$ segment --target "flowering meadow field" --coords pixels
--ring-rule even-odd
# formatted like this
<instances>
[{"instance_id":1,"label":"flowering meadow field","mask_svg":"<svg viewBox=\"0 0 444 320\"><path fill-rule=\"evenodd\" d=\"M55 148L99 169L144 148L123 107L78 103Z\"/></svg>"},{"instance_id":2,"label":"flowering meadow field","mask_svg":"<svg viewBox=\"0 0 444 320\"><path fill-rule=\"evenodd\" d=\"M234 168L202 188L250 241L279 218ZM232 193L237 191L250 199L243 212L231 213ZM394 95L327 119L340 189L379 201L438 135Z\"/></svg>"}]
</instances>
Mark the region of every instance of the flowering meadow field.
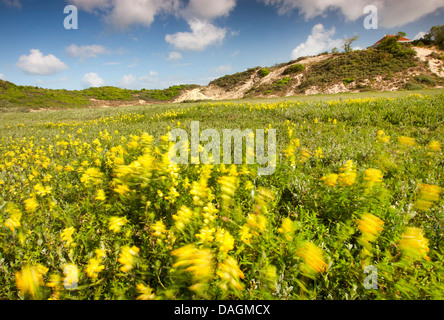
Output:
<instances>
[{"instance_id":1,"label":"flowering meadow field","mask_svg":"<svg viewBox=\"0 0 444 320\"><path fill-rule=\"evenodd\" d=\"M393 98L363 98L322 101L301 101L210 102L144 107L50 111L4 117L0 122L0 297L7 299L101 299L160 300L179 299L283 299L444 299L444 204L442 193L444 185L444 95L411 95ZM179 127L189 132L191 121L200 121L200 129L276 129L277 159L274 174L266 176L257 175L258 164L175 164L170 162L168 132Z\"/></svg>"}]
</instances>

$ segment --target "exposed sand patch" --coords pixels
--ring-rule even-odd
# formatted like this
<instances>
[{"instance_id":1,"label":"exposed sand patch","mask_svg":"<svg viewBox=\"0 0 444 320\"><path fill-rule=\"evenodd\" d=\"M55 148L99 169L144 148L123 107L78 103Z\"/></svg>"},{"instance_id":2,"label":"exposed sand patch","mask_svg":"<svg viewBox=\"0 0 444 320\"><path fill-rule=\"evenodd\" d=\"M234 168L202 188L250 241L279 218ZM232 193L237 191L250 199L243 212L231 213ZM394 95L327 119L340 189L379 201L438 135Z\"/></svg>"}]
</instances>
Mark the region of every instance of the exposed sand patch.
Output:
<instances>
[{"instance_id":1,"label":"exposed sand patch","mask_svg":"<svg viewBox=\"0 0 444 320\"><path fill-rule=\"evenodd\" d=\"M417 56L422 60L420 61L429 61L429 68L431 72L439 76L440 77L444 77L443 61L441 60L430 57L430 55L434 52L439 53L437 54L443 55L444 53L441 51L435 49L435 50L427 48L420 48L416 47L413 49L417 52Z\"/></svg>"}]
</instances>

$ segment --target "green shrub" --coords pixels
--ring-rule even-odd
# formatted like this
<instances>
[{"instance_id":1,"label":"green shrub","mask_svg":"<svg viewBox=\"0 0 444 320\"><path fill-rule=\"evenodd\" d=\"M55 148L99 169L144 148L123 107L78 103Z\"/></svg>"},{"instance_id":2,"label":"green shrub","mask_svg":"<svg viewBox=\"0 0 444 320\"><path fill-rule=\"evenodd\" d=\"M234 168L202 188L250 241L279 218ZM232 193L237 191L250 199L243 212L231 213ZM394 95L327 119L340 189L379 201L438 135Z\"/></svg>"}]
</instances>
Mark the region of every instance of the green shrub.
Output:
<instances>
[{"instance_id":1,"label":"green shrub","mask_svg":"<svg viewBox=\"0 0 444 320\"><path fill-rule=\"evenodd\" d=\"M425 86L423 84L419 84L419 83L408 81L410 82L407 82L404 86L405 89L408 90L419 90L424 89Z\"/></svg>"},{"instance_id":2,"label":"green shrub","mask_svg":"<svg viewBox=\"0 0 444 320\"><path fill-rule=\"evenodd\" d=\"M301 72L305 70L305 66L302 64L294 64L285 69L283 73L285 75L293 74Z\"/></svg>"},{"instance_id":3,"label":"green shrub","mask_svg":"<svg viewBox=\"0 0 444 320\"><path fill-rule=\"evenodd\" d=\"M354 81L355 81L354 77L351 77L343 79L343 81L344 85L348 85Z\"/></svg>"},{"instance_id":4,"label":"green shrub","mask_svg":"<svg viewBox=\"0 0 444 320\"><path fill-rule=\"evenodd\" d=\"M267 68L264 68L260 69L258 73L261 78L263 78L270 74L270 70Z\"/></svg>"},{"instance_id":5,"label":"green shrub","mask_svg":"<svg viewBox=\"0 0 444 320\"><path fill-rule=\"evenodd\" d=\"M435 86L436 84L436 82L431 76L422 74L423 75L418 75L413 78L420 83L421 83L428 86Z\"/></svg>"}]
</instances>

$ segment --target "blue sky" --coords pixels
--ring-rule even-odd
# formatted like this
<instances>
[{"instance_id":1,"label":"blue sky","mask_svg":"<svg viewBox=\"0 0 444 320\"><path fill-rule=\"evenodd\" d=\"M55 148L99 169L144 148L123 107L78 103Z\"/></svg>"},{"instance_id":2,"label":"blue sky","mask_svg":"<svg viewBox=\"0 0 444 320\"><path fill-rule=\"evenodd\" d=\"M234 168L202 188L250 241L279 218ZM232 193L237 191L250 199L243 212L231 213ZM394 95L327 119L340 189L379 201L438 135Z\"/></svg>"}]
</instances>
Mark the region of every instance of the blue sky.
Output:
<instances>
[{"instance_id":1,"label":"blue sky","mask_svg":"<svg viewBox=\"0 0 444 320\"><path fill-rule=\"evenodd\" d=\"M93 86L115 86L134 89L160 89L179 84L195 84L206 85L213 79L257 66L270 66L302 56L313 55L340 47L345 37L361 36L353 45L356 49L368 47L385 35L404 31L411 40L421 32L427 32L432 26L442 24L444 16L444 2L440 0L377 0L373 1L319 0L48 0L0 0L0 78L22 85L29 85L47 88L78 90ZM77 8L78 20L78 29L65 30L64 21L68 14L63 13L66 5L73 5ZM364 13L364 9L368 4L377 7L378 29L365 29L364 20L369 14Z\"/></svg>"}]
</instances>

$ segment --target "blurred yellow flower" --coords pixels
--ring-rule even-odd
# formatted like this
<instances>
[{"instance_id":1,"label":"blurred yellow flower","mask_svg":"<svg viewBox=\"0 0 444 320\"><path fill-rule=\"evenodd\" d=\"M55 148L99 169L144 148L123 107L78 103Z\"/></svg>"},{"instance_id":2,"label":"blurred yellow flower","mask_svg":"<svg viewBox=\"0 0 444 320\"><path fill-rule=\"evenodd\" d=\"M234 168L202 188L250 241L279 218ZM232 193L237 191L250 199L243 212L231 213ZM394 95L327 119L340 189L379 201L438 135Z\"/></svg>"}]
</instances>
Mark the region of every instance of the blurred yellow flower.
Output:
<instances>
[{"instance_id":1,"label":"blurred yellow flower","mask_svg":"<svg viewBox=\"0 0 444 320\"><path fill-rule=\"evenodd\" d=\"M440 186L421 183L419 185L419 195L417 200L415 204L415 207L421 210L427 210L431 207L432 207L434 202L438 202L440 197L440 194L442 190Z\"/></svg>"},{"instance_id":2,"label":"blurred yellow flower","mask_svg":"<svg viewBox=\"0 0 444 320\"><path fill-rule=\"evenodd\" d=\"M104 269L105 267L106 266L102 265L100 259L96 257L90 259L86 268L86 270L87 276L94 279L98 277L98 273Z\"/></svg>"},{"instance_id":3,"label":"blurred yellow flower","mask_svg":"<svg viewBox=\"0 0 444 320\"><path fill-rule=\"evenodd\" d=\"M72 234L74 233L75 229L74 227L68 227L70 228L66 228L62 231L61 236L62 241L64 241L66 246L69 247L73 242Z\"/></svg>"},{"instance_id":4,"label":"blurred yellow flower","mask_svg":"<svg viewBox=\"0 0 444 320\"><path fill-rule=\"evenodd\" d=\"M297 253L301 257L302 257L305 263L303 267L303 270L310 274L322 272L326 270L327 266L323 257L323 252L321 248L310 242L306 242L302 247Z\"/></svg>"},{"instance_id":5,"label":"blurred yellow flower","mask_svg":"<svg viewBox=\"0 0 444 320\"><path fill-rule=\"evenodd\" d=\"M101 201L105 201L106 200L106 196L104 190L102 189L98 189L96 195L95 200Z\"/></svg>"},{"instance_id":6,"label":"blurred yellow flower","mask_svg":"<svg viewBox=\"0 0 444 320\"><path fill-rule=\"evenodd\" d=\"M410 146L414 146L416 143L414 138L404 136L400 136L399 138L398 136L398 141L401 145Z\"/></svg>"},{"instance_id":7,"label":"blurred yellow flower","mask_svg":"<svg viewBox=\"0 0 444 320\"><path fill-rule=\"evenodd\" d=\"M156 221L151 227L154 231L154 236L158 237L163 238L166 236L164 235L167 231L165 224L164 225L163 221L159 220L160 221Z\"/></svg>"},{"instance_id":8,"label":"blurred yellow flower","mask_svg":"<svg viewBox=\"0 0 444 320\"><path fill-rule=\"evenodd\" d=\"M383 176L383 174L381 170L377 169L370 168L370 169L365 170L365 175L364 180L368 181L368 183L371 187L372 186L376 183L382 182Z\"/></svg>"},{"instance_id":9,"label":"blurred yellow flower","mask_svg":"<svg viewBox=\"0 0 444 320\"><path fill-rule=\"evenodd\" d=\"M434 140L430 142L427 146L428 149L432 151L441 151L441 143L438 141Z\"/></svg>"},{"instance_id":10,"label":"blurred yellow flower","mask_svg":"<svg viewBox=\"0 0 444 320\"><path fill-rule=\"evenodd\" d=\"M376 239L376 235L383 230L383 227L384 223L382 220L372 214L366 213L361 216L361 217L362 218L358 220L358 228L362 233L362 239L366 242L370 241L374 241Z\"/></svg>"},{"instance_id":11,"label":"blurred yellow flower","mask_svg":"<svg viewBox=\"0 0 444 320\"><path fill-rule=\"evenodd\" d=\"M202 284L207 282L213 275L214 270L213 263L213 256L210 249L200 249L196 248L193 244L190 244L175 250L170 253L176 257L176 261L173 265L173 268L185 268L185 271L191 273L195 291L199 291L203 288Z\"/></svg>"},{"instance_id":12,"label":"blurred yellow flower","mask_svg":"<svg viewBox=\"0 0 444 320\"><path fill-rule=\"evenodd\" d=\"M34 197L24 200L25 208L27 212L33 212L39 207L39 203L37 201L35 197Z\"/></svg>"},{"instance_id":13,"label":"blurred yellow flower","mask_svg":"<svg viewBox=\"0 0 444 320\"><path fill-rule=\"evenodd\" d=\"M16 213L12 213L10 217L5 221L4 225L9 228L12 233L13 231L21 226L20 220L21 220L22 213L20 212L14 212Z\"/></svg>"},{"instance_id":14,"label":"blurred yellow flower","mask_svg":"<svg viewBox=\"0 0 444 320\"><path fill-rule=\"evenodd\" d=\"M148 286L146 286L142 284L137 284L136 288L139 293L139 296L135 299L140 300L154 300L156 296L155 295L153 292L153 289Z\"/></svg>"},{"instance_id":15,"label":"blurred yellow flower","mask_svg":"<svg viewBox=\"0 0 444 320\"><path fill-rule=\"evenodd\" d=\"M109 221L109 230L114 231L115 233L119 232L122 226L126 225L128 221L126 217L111 217Z\"/></svg>"},{"instance_id":16,"label":"blurred yellow flower","mask_svg":"<svg viewBox=\"0 0 444 320\"><path fill-rule=\"evenodd\" d=\"M291 239L292 241L292 236L291 234L295 231L294 222L288 217L284 219L280 228L278 228L278 232L279 232L285 235L286 239L290 241Z\"/></svg>"},{"instance_id":17,"label":"blurred yellow flower","mask_svg":"<svg viewBox=\"0 0 444 320\"><path fill-rule=\"evenodd\" d=\"M426 255L429 251L428 243L429 243L428 239L424 237L423 232L421 229L413 227L408 227L404 233L403 232L402 238L399 242L400 247L403 251L406 256L415 259L425 258L427 261L431 259Z\"/></svg>"},{"instance_id":18,"label":"blurred yellow flower","mask_svg":"<svg viewBox=\"0 0 444 320\"><path fill-rule=\"evenodd\" d=\"M324 181L325 186L326 185L332 187L336 186L338 179L338 174L331 173L326 176L323 177L319 180Z\"/></svg>"},{"instance_id":19,"label":"blurred yellow flower","mask_svg":"<svg viewBox=\"0 0 444 320\"><path fill-rule=\"evenodd\" d=\"M216 274L225 282L221 286L222 289L226 290L225 283L233 289L242 290L243 286L240 279L244 279L244 274L240 269L236 260L232 256L227 256L224 261L218 264Z\"/></svg>"},{"instance_id":20,"label":"blurred yellow flower","mask_svg":"<svg viewBox=\"0 0 444 320\"><path fill-rule=\"evenodd\" d=\"M203 242L212 242L214 239L213 233L217 230L214 228L205 227L201 229L199 233L195 235L195 236Z\"/></svg>"},{"instance_id":21,"label":"blurred yellow flower","mask_svg":"<svg viewBox=\"0 0 444 320\"><path fill-rule=\"evenodd\" d=\"M215 240L220 244L219 250L224 253L226 253L234 248L234 239L232 235L226 230L222 228L219 228L216 232L215 236Z\"/></svg>"},{"instance_id":22,"label":"blurred yellow flower","mask_svg":"<svg viewBox=\"0 0 444 320\"><path fill-rule=\"evenodd\" d=\"M350 186L354 184L356 177L356 172L355 165L353 161L354 160L348 160L340 169L339 178L338 176L338 181L341 186Z\"/></svg>"},{"instance_id":23,"label":"blurred yellow flower","mask_svg":"<svg viewBox=\"0 0 444 320\"><path fill-rule=\"evenodd\" d=\"M48 269L40 265L35 267L34 266L26 265L20 271L15 274L17 287L20 291L22 295L29 294L34 298L39 294L40 286L44 285L43 279L43 275L47 273Z\"/></svg>"},{"instance_id":24,"label":"blurred yellow flower","mask_svg":"<svg viewBox=\"0 0 444 320\"><path fill-rule=\"evenodd\" d=\"M121 271L126 272L127 272L132 269L134 264L136 260L136 257L140 249L135 246L130 247L132 248L126 247L124 247L120 253L119 256L118 262L119 262L124 265L120 268Z\"/></svg>"}]
</instances>

